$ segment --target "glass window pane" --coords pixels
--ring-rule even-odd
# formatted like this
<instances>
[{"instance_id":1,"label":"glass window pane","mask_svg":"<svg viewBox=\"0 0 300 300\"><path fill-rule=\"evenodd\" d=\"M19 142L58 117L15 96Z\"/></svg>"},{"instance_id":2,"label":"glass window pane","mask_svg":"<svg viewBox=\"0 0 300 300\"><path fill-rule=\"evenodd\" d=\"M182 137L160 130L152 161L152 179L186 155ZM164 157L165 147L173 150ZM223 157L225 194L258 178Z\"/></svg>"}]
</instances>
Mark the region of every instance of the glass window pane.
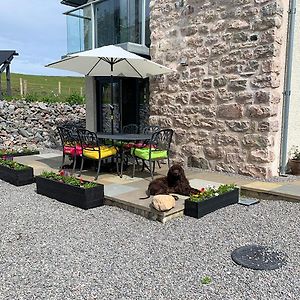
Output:
<instances>
[{"instance_id":1,"label":"glass window pane","mask_svg":"<svg viewBox=\"0 0 300 300\"><path fill-rule=\"evenodd\" d=\"M129 0L122 0L124 1L120 1L120 43L123 43L128 42L129 38L128 37L128 22L129 4Z\"/></svg>"},{"instance_id":2,"label":"glass window pane","mask_svg":"<svg viewBox=\"0 0 300 300\"><path fill-rule=\"evenodd\" d=\"M142 21L144 0L103 0L94 4L95 19L95 47L99 47L112 44L116 44L130 42L138 44L142 44L142 27L144 23ZM83 8L72 11L67 14L68 48L68 53L72 53L80 51L88 50L92 48L92 4ZM146 46L150 47L150 33L149 26L150 10L149 6L150 0L145 0L145 4L146 8L145 13L146 18L145 23L145 40Z\"/></svg>"},{"instance_id":3,"label":"glass window pane","mask_svg":"<svg viewBox=\"0 0 300 300\"><path fill-rule=\"evenodd\" d=\"M80 9L79 9L67 15L67 49L68 53L72 53L92 49L92 39L91 14L91 10L90 6Z\"/></svg>"},{"instance_id":4,"label":"glass window pane","mask_svg":"<svg viewBox=\"0 0 300 300\"><path fill-rule=\"evenodd\" d=\"M129 34L128 37L128 41L131 42L140 44L141 42L141 26L142 10L142 6L141 8L142 1L138 0L133 0L129 2L129 4L128 25L128 30Z\"/></svg>"},{"instance_id":5,"label":"glass window pane","mask_svg":"<svg viewBox=\"0 0 300 300\"><path fill-rule=\"evenodd\" d=\"M150 0L146 0L145 19L145 44L149 49L150 47L151 42L150 37Z\"/></svg>"},{"instance_id":6,"label":"glass window pane","mask_svg":"<svg viewBox=\"0 0 300 300\"><path fill-rule=\"evenodd\" d=\"M105 0L95 4L96 18L97 48L105 45L129 42L141 44L142 38L141 33L142 35L142 14L143 6L142 8L143 0ZM147 0L145 5L149 7L149 0ZM149 21L145 24L149 26ZM150 41L150 35L148 39Z\"/></svg>"},{"instance_id":7,"label":"glass window pane","mask_svg":"<svg viewBox=\"0 0 300 300\"><path fill-rule=\"evenodd\" d=\"M96 26L97 42L97 46L100 47L106 45L115 44L117 43L115 29L116 29L115 24L115 1L113 0L106 0L95 5L96 13Z\"/></svg>"}]
</instances>

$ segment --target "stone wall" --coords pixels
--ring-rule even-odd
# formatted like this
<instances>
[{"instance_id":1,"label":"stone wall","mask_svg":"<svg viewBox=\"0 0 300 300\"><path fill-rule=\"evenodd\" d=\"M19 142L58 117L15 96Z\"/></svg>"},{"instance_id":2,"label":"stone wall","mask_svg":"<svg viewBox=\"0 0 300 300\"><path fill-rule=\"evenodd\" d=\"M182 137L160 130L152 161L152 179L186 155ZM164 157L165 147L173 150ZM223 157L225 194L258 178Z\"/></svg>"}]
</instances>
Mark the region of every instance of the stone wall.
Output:
<instances>
[{"instance_id":1,"label":"stone wall","mask_svg":"<svg viewBox=\"0 0 300 300\"><path fill-rule=\"evenodd\" d=\"M46 148L56 148L61 145L61 143L56 128L59 124L70 123L79 123L85 126L85 110L84 106L78 105L71 106L60 103L55 104L35 103L30 103L23 101L14 101L8 102L4 101L0 101L0 148L17 148L22 147L37 148L41 149Z\"/></svg>"},{"instance_id":2,"label":"stone wall","mask_svg":"<svg viewBox=\"0 0 300 300\"><path fill-rule=\"evenodd\" d=\"M281 119L282 83L284 68L285 40L287 1L283 4L279 1L269 0L152 0L150 4L151 12L151 56L154 61L170 67L178 72L151 81L150 114L151 123L173 128L175 132L175 139L172 147L174 160L197 167L261 177L277 175L279 159Z\"/></svg>"}]
</instances>

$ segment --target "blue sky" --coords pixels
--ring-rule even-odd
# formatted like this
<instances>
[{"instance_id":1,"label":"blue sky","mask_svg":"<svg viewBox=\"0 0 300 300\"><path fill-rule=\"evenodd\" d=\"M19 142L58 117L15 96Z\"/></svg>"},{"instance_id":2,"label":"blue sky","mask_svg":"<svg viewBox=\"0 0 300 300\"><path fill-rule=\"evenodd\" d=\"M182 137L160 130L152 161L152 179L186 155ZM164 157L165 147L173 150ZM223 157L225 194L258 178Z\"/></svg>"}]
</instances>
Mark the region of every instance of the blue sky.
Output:
<instances>
[{"instance_id":1,"label":"blue sky","mask_svg":"<svg viewBox=\"0 0 300 300\"><path fill-rule=\"evenodd\" d=\"M54 75L61 76L68 75L79 76L79 74L51 68L45 68L44 66L49 63L60 59L62 55L66 54L67 50L66 23L66 16L61 13L71 9L70 7L60 4L60 0L0 0L0 50L16 50L20 56L15 56L11 66L11 72L18 73L40 75Z\"/></svg>"}]
</instances>

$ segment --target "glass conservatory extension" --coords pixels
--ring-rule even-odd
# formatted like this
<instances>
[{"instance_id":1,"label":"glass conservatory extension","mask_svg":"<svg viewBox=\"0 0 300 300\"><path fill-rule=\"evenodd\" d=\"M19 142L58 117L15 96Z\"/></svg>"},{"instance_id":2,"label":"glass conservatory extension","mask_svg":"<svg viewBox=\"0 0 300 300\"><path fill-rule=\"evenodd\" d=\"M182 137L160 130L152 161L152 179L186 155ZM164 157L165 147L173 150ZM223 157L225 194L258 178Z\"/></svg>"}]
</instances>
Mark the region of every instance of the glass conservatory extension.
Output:
<instances>
[{"instance_id":1,"label":"glass conservatory extension","mask_svg":"<svg viewBox=\"0 0 300 300\"><path fill-rule=\"evenodd\" d=\"M97 0L78 7L65 13L67 17L67 54L84 51L103 46L115 44L123 44L127 43L135 46L138 50L133 52L147 55L147 49L149 52L150 41L149 18L150 13L149 4L150 0Z\"/></svg>"}]
</instances>

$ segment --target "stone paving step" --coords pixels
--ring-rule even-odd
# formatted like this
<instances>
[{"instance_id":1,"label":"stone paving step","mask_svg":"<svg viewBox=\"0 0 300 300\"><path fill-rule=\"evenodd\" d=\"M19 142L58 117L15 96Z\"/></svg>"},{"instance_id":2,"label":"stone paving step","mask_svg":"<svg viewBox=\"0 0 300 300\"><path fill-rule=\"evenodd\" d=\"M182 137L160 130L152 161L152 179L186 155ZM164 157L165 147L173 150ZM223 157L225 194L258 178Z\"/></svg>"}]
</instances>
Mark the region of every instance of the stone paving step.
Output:
<instances>
[{"instance_id":1,"label":"stone paving step","mask_svg":"<svg viewBox=\"0 0 300 300\"><path fill-rule=\"evenodd\" d=\"M172 210L163 213L155 210L150 206L152 198L141 200L140 197L144 197L149 183L151 179L149 174L145 172L137 172L135 178L130 177L131 173L129 169L126 174L121 178L115 174L102 173L96 182L104 184L105 192L105 204L109 205L113 205L140 215L152 220L157 220L163 223L171 219L183 216L184 202L184 197L182 197L176 202L176 206ZM204 187L208 185L212 185L216 186L227 183L234 183L241 187L241 196L263 199L280 200L295 201L300 202L300 180L275 182L267 182L254 179L214 172L206 172L202 170L188 169L185 174L193 187L198 188ZM34 174L38 175L44 170L48 170L57 171L61 162L61 155L56 152L47 154L19 157L15 158L15 160L34 168ZM92 181L94 177L95 172L91 170L85 170L82 175L83 179ZM167 171L166 165L162 165L161 169L157 168L158 176L165 175Z\"/></svg>"}]
</instances>

